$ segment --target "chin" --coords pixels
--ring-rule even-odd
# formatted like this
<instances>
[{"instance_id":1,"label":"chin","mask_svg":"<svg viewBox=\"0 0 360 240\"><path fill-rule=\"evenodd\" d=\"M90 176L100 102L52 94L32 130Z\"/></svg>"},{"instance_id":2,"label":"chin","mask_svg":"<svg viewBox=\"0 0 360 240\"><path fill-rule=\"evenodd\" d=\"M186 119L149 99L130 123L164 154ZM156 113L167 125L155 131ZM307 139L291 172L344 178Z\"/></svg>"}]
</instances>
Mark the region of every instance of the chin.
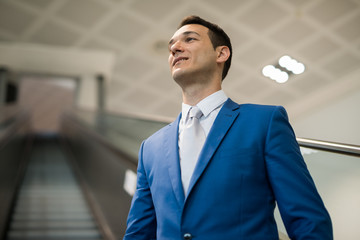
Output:
<instances>
[{"instance_id":1,"label":"chin","mask_svg":"<svg viewBox=\"0 0 360 240\"><path fill-rule=\"evenodd\" d=\"M185 71L181 69L176 69L176 70L172 72L172 76L175 81L178 81L175 79L179 79L184 78L185 75L186 77L186 71Z\"/></svg>"},{"instance_id":2,"label":"chin","mask_svg":"<svg viewBox=\"0 0 360 240\"><path fill-rule=\"evenodd\" d=\"M191 85L194 83L194 79L192 78L192 74L188 74L182 73L184 74L174 74L173 77L174 81L181 87L183 88Z\"/></svg>"}]
</instances>

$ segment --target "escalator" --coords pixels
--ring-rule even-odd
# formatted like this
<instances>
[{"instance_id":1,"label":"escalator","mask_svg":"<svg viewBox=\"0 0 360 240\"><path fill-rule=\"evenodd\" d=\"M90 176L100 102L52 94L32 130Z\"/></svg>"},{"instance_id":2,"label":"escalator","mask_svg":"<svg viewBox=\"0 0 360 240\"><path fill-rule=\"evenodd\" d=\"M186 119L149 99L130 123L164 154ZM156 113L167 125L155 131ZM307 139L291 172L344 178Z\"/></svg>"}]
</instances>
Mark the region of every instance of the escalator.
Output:
<instances>
[{"instance_id":1,"label":"escalator","mask_svg":"<svg viewBox=\"0 0 360 240\"><path fill-rule=\"evenodd\" d=\"M102 138L98 131L79 119L72 113L64 116L60 131L53 134L39 134L32 131L30 121L30 115L22 113L20 109L1 109L0 122L0 239L11 240L24 240L28 239L45 240L57 239L110 240L121 239L126 229L126 220L132 197L128 189L135 187L133 181L127 189L123 187L130 184L126 179L128 175L136 176L136 159L113 144L108 139ZM99 132L108 132L108 128L103 126Z\"/></svg>"},{"instance_id":2,"label":"escalator","mask_svg":"<svg viewBox=\"0 0 360 240\"><path fill-rule=\"evenodd\" d=\"M11 219L9 229L7 236L7 240L34 239L38 240L53 239L89 239L98 240L103 239L100 231L83 194L79 184L70 166L66 155L56 135L42 135L34 138L28 162L28 166L22 183L20 188Z\"/></svg>"},{"instance_id":3,"label":"escalator","mask_svg":"<svg viewBox=\"0 0 360 240\"><path fill-rule=\"evenodd\" d=\"M15 107L1 109L0 122L0 239L9 240L17 240L34 239L38 240L67 239L75 240L79 239L88 240L116 239L109 233L107 225L101 219L101 214L96 214L97 207L95 201L91 201L91 194L87 191L86 184L80 176L80 171L75 171L76 167L74 157L65 145L64 140L59 133L47 134L32 133L29 114Z\"/></svg>"}]
</instances>

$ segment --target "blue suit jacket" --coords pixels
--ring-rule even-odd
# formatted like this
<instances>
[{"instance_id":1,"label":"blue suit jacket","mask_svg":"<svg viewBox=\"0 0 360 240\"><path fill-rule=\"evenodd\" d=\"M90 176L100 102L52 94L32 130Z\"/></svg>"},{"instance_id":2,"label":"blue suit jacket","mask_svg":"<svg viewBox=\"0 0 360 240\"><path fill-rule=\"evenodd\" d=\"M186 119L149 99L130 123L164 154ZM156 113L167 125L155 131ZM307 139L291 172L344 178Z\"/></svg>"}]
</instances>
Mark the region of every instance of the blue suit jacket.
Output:
<instances>
[{"instance_id":1,"label":"blue suit jacket","mask_svg":"<svg viewBox=\"0 0 360 240\"><path fill-rule=\"evenodd\" d=\"M276 201L290 239L332 239L332 230L331 221L302 157L292 129L288 121L286 111L281 107L246 104L239 105L228 99L220 111L207 138L190 182L188 194L185 198L181 181L178 146L178 127L180 116L174 122L160 130L143 142L139 153L137 190L134 196L128 218L128 226L124 239L149 240L153 239L164 240L184 239L184 233L191 233L192 239L205 240L278 239L277 227L273 215Z\"/></svg>"}]
</instances>

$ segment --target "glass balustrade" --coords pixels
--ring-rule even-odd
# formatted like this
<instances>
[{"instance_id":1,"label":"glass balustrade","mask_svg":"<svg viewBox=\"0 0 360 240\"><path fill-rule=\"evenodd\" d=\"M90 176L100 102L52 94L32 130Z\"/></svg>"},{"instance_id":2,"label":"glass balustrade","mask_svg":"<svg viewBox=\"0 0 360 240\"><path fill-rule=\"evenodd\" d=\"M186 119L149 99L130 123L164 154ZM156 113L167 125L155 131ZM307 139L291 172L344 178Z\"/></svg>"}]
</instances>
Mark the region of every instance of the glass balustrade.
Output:
<instances>
[{"instance_id":1,"label":"glass balustrade","mask_svg":"<svg viewBox=\"0 0 360 240\"><path fill-rule=\"evenodd\" d=\"M324 142L319 142L306 139L298 139L304 159L327 208L332 218L335 239L360 239L360 229L358 226L358 217L360 214L360 147L343 144L336 144ZM169 123L165 121L158 121L127 116L107 115L100 115L84 111L76 111L75 114L79 120L86 124L121 150L136 160L140 145L143 140L162 127ZM276 208L275 215L280 231L286 233L286 231L282 223L280 215Z\"/></svg>"}]
</instances>

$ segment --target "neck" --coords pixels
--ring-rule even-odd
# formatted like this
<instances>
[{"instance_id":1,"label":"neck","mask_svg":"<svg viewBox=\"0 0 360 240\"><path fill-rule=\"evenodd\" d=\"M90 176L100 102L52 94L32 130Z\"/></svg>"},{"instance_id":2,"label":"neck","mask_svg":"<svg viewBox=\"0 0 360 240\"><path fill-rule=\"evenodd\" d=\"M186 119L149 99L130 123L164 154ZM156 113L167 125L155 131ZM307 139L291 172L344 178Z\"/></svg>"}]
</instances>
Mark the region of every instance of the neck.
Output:
<instances>
[{"instance_id":1,"label":"neck","mask_svg":"<svg viewBox=\"0 0 360 240\"><path fill-rule=\"evenodd\" d=\"M208 96L220 90L221 90L221 86L222 82L221 73L220 71L215 72L211 71L209 72L201 72L201 74L197 74L193 72L189 77L189 74L185 74L178 76L174 79L182 89L182 95L184 103L189 105L194 106L199 102Z\"/></svg>"},{"instance_id":2,"label":"neck","mask_svg":"<svg viewBox=\"0 0 360 240\"><path fill-rule=\"evenodd\" d=\"M205 98L218 91L221 90L221 84L215 84L217 85L206 86L208 87L202 86L198 86L200 85L194 86L190 86L185 89L183 89L182 93L183 101L184 103L189 105L194 106L198 103Z\"/></svg>"}]
</instances>

